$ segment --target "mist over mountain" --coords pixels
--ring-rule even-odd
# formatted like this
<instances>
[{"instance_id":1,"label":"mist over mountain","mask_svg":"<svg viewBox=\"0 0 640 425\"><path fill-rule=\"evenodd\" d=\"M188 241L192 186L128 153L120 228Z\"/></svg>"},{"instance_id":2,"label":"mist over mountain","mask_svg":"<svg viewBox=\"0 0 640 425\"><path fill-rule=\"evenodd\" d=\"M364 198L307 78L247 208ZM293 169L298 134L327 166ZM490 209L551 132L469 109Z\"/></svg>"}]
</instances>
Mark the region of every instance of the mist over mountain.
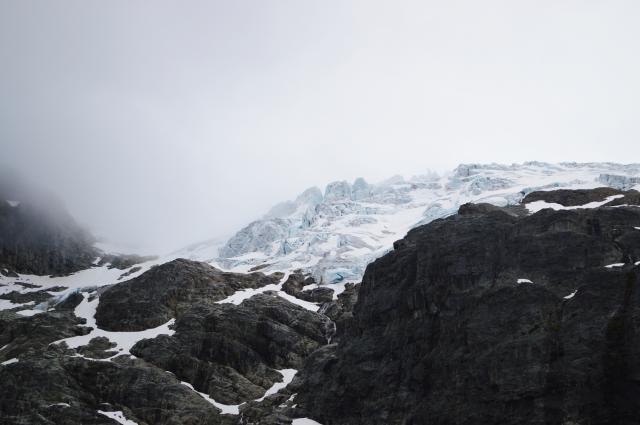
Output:
<instances>
[{"instance_id":1,"label":"mist over mountain","mask_svg":"<svg viewBox=\"0 0 640 425\"><path fill-rule=\"evenodd\" d=\"M407 178L432 170L442 173L462 163L583 162L638 162L640 130L635 113L640 108L640 61L636 52L638 4L623 1L558 4L446 3L405 1L392 5L386 2L332 1L329 5L309 2L250 2L190 1L187 5L162 0L150 5L117 0L100 6L77 0L36 3L29 1L4 1L0 6L0 56L4 58L0 83L0 169L13 168L59 196L79 223L89 227L96 236L149 253L162 254L203 239L227 235L260 216L279 200L292 199L308 187L361 177L374 184L398 173Z\"/></svg>"},{"instance_id":2,"label":"mist over mountain","mask_svg":"<svg viewBox=\"0 0 640 425\"><path fill-rule=\"evenodd\" d=\"M640 257L640 165L529 162L524 164L462 164L445 177L430 174L405 180L398 175L374 185L363 180L330 182L324 192L311 187L292 201L280 203L225 242L211 239L165 256L151 258L110 253L56 206L50 216L45 202L29 204L25 189L3 191L14 199L0 199L0 365L0 423L137 424L376 424L481 422L489 424L588 421L595 423L640 423L632 371L638 367L634 320L639 304L635 289Z\"/></svg>"},{"instance_id":3,"label":"mist over mountain","mask_svg":"<svg viewBox=\"0 0 640 425\"><path fill-rule=\"evenodd\" d=\"M640 425L640 65L640 2L621 0L600 1L342 0L156 0L152 1L0 0L0 425Z\"/></svg>"}]
</instances>

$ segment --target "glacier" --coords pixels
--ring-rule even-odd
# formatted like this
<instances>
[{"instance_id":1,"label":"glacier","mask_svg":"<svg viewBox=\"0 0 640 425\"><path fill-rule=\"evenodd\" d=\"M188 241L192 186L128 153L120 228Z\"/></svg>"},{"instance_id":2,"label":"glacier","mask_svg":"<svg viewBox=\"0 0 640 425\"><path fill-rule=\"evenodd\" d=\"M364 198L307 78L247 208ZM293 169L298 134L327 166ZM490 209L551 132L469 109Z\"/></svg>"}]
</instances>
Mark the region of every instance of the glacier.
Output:
<instances>
[{"instance_id":1,"label":"glacier","mask_svg":"<svg viewBox=\"0 0 640 425\"><path fill-rule=\"evenodd\" d=\"M240 230L207 259L213 265L229 271L248 272L258 269L265 272L300 270L311 275L321 284L336 284L337 292L344 283L360 281L367 264L392 249L393 242L403 237L412 228L455 213L460 205L469 202L485 202L500 206L517 204L528 192L563 188L582 189L606 186L622 189L640 189L640 164L588 163L561 163L555 164L533 161L520 164L461 164L452 171L439 175L432 172L406 179L398 175L376 184L369 183L361 177L352 182L338 181L329 183L323 192L317 187L308 188L294 200L277 204L262 217Z\"/></svg>"}]
</instances>

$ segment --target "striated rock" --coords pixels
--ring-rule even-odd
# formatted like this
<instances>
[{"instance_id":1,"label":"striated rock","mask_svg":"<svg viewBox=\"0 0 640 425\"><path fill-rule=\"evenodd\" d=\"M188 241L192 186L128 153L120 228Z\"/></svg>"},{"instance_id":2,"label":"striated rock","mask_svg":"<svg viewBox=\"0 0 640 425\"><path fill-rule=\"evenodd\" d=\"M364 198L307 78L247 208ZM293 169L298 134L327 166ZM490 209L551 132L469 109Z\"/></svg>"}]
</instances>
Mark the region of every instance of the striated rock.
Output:
<instances>
[{"instance_id":1,"label":"striated rock","mask_svg":"<svg viewBox=\"0 0 640 425\"><path fill-rule=\"evenodd\" d=\"M585 205L591 202L598 202L603 201L607 198L614 195L621 195L625 192L609 187L603 187L599 188L586 190L564 190L542 191L537 191L529 193L523 198L522 203L524 204L537 201L544 201L550 203L556 203L565 206L576 206Z\"/></svg>"},{"instance_id":2,"label":"striated rock","mask_svg":"<svg viewBox=\"0 0 640 425\"><path fill-rule=\"evenodd\" d=\"M38 314L31 317L22 317L2 310L0 314L0 347L4 347L0 352L0 362L19 357L25 354L38 352L47 348L50 343L65 338L85 334L89 331L81 326L82 320L75 317L71 311L54 311Z\"/></svg>"},{"instance_id":3,"label":"striated rock","mask_svg":"<svg viewBox=\"0 0 640 425\"><path fill-rule=\"evenodd\" d=\"M298 272L290 274L287 280L283 285L283 291L291 295L303 300L316 303L321 303L332 302L334 290L332 288L325 286L321 286L311 289L303 290L304 286L315 284L316 282L314 278Z\"/></svg>"},{"instance_id":4,"label":"striated rock","mask_svg":"<svg viewBox=\"0 0 640 425\"><path fill-rule=\"evenodd\" d=\"M117 346L117 345L105 337L96 337L91 339L88 345L81 347L77 349L78 353L86 357L94 359L105 359L113 356L117 354L117 351L110 351Z\"/></svg>"},{"instance_id":5,"label":"striated rock","mask_svg":"<svg viewBox=\"0 0 640 425\"><path fill-rule=\"evenodd\" d=\"M47 352L47 357L39 359L23 359L7 367L0 366L0 418L1 424L114 424L112 420L98 413L97 409L127 411L127 417L140 425L153 424L193 424L212 425L237 423L236 418L221 416L218 410L189 388L179 383L173 375L153 367L140 360L123 360L117 363L85 360L85 359L64 357L53 348Z\"/></svg>"},{"instance_id":6,"label":"striated rock","mask_svg":"<svg viewBox=\"0 0 640 425\"><path fill-rule=\"evenodd\" d=\"M345 290L337 296L337 300L326 303L322 305L320 312L327 316L335 325L335 335L332 337L330 342L338 342L342 336L346 334L353 321L353 310L358 298L358 291L360 284L347 283L345 286Z\"/></svg>"},{"instance_id":7,"label":"striated rock","mask_svg":"<svg viewBox=\"0 0 640 425\"><path fill-rule=\"evenodd\" d=\"M28 292L22 292L14 291L3 294L0 295L0 299L8 300L16 304L33 302L37 304L45 301L51 298L51 294L47 292L49 291L57 289L66 289L64 288L49 288L51 289Z\"/></svg>"},{"instance_id":8,"label":"striated rock","mask_svg":"<svg viewBox=\"0 0 640 425\"><path fill-rule=\"evenodd\" d=\"M259 294L237 305L231 304L195 305L176 319L175 333L172 337L161 336L153 340L144 340L135 345L131 352L164 370L169 370L181 379L190 382L197 390L208 394L217 401L226 404L236 404L261 397L270 386L282 379L274 369L301 369L305 358L325 342L324 329L324 317L293 304L278 296Z\"/></svg>"},{"instance_id":9,"label":"striated rock","mask_svg":"<svg viewBox=\"0 0 640 425\"><path fill-rule=\"evenodd\" d=\"M640 266L634 265L640 258L640 209L636 207L601 208L555 211L547 209L531 215L518 215L496 209L464 207L460 214L413 229L390 253L368 265L351 319L337 345L328 345L315 352L305 364L298 400L300 411L326 425L375 424L498 424L639 423L637 372L640 368L640 326ZM563 202L583 202L576 199L598 197L602 194L550 194ZM622 267L604 267L614 263L625 263Z\"/></svg>"},{"instance_id":10,"label":"striated rock","mask_svg":"<svg viewBox=\"0 0 640 425\"><path fill-rule=\"evenodd\" d=\"M315 283L315 279L306 277L305 275L299 272L294 272L296 273L291 273L283 285L282 290L290 295L295 296L302 291L303 287L306 285Z\"/></svg>"},{"instance_id":11,"label":"striated rock","mask_svg":"<svg viewBox=\"0 0 640 425\"><path fill-rule=\"evenodd\" d=\"M121 270L125 270L131 268L137 264L138 264L156 259L158 257L152 256L142 256L130 254L103 254L100 259L99 266L106 265L111 269L114 268ZM136 272L131 269L129 274ZM126 272L123 276L127 276Z\"/></svg>"},{"instance_id":12,"label":"striated rock","mask_svg":"<svg viewBox=\"0 0 640 425\"><path fill-rule=\"evenodd\" d=\"M136 331L156 327L181 314L194 303L212 304L231 295L237 290L260 287L278 282L278 276L267 276L261 273L243 274L225 273L205 263L182 259L178 259L152 268L137 278L115 285L101 294L96 316L97 324L103 329L115 331Z\"/></svg>"},{"instance_id":13,"label":"striated rock","mask_svg":"<svg viewBox=\"0 0 640 425\"><path fill-rule=\"evenodd\" d=\"M296 297L303 300L316 303L322 303L331 302L333 299L333 295L334 291L332 288L325 286L321 286L316 288L305 290L297 293Z\"/></svg>"}]
</instances>

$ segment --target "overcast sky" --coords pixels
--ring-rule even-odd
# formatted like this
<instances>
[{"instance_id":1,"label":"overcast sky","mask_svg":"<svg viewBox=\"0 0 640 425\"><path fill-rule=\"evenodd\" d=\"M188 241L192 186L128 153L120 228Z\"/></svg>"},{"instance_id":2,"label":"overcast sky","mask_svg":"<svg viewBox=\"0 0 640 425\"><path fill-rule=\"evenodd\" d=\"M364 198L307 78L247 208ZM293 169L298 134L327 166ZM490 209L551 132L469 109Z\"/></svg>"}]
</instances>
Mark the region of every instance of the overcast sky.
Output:
<instances>
[{"instance_id":1,"label":"overcast sky","mask_svg":"<svg viewBox=\"0 0 640 425\"><path fill-rule=\"evenodd\" d=\"M162 251L218 235L229 234L261 215L275 202L292 198L306 187L361 176L373 182L398 173L408 176L430 169L445 170L462 162L583 161L640 162L640 1L626 1L396 1L268 1L89 1L0 0L0 167L11 166L58 193L74 216L97 234L119 242L136 243L148 250Z\"/></svg>"}]
</instances>

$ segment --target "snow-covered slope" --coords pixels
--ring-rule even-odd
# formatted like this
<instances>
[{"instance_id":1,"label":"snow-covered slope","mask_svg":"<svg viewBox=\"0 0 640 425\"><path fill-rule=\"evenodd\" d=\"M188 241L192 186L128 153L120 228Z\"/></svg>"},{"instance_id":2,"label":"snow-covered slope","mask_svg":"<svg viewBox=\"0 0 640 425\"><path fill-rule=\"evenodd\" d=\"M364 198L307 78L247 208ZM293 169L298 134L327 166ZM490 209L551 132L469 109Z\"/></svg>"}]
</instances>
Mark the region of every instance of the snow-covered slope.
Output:
<instances>
[{"instance_id":1,"label":"snow-covered slope","mask_svg":"<svg viewBox=\"0 0 640 425\"><path fill-rule=\"evenodd\" d=\"M536 162L529 162L522 164L505 165L493 164L464 164L442 177L432 173L407 180L397 176L377 184L370 184L360 177L353 184L343 181L329 183L323 193L316 187L308 189L294 200L278 204L262 218L251 223L233 236L220 250L216 264L230 270L247 271L258 266L264 271L302 269L313 274L321 283L334 283L360 280L367 264L391 249L393 242L401 238L413 227L455 213L460 205L469 202L486 202L502 206L516 203L530 191L563 188L588 188L607 186L623 189L640 188L640 164L625 165L606 163L571 163L551 164Z\"/></svg>"}]
</instances>

